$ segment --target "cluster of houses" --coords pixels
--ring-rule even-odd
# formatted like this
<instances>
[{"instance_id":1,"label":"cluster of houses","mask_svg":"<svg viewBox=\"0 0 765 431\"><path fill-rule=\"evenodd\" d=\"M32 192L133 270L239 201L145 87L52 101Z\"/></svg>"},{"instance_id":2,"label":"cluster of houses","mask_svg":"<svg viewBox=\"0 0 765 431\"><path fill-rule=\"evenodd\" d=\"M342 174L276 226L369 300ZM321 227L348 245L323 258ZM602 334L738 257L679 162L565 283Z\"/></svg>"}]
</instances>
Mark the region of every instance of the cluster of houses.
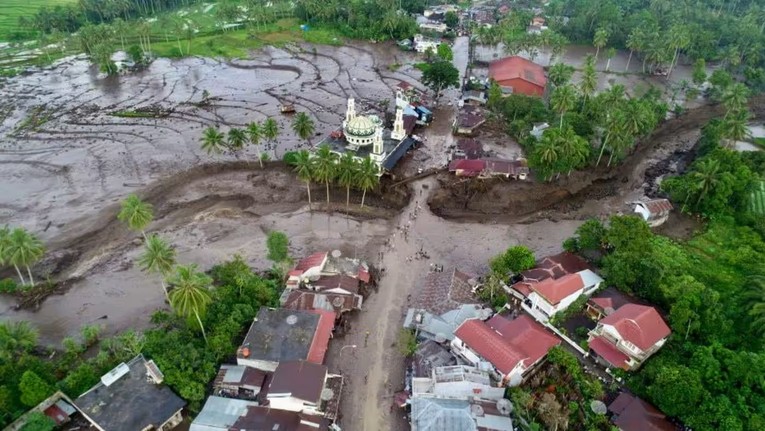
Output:
<instances>
[{"instance_id":1,"label":"cluster of houses","mask_svg":"<svg viewBox=\"0 0 765 431\"><path fill-rule=\"evenodd\" d=\"M363 261L342 256L339 251L316 253L302 259L288 274L285 289L280 298L281 308L260 307L236 355L236 363L222 365L212 384L212 393L190 426L191 431L269 430L290 431L311 430L322 431L340 431L335 421L343 388L343 376L329 372L324 360L333 331L344 322L347 314L360 309L368 289L374 282L370 269ZM58 424L73 421L85 428L92 427L102 431L171 430L182 421L181 412L186 403L163 383L164 376L155 363L140 355L127 363L123 363L102 377L99 383L74 401L59 392L32 410L42 412ZM29 412L10 427L14 431L22 428L28 419Z\"/></svg>"},{"instance_id":2,"label":"cluster of houses","mask_svg":"<svg viewBox=\"0 0 765 431\"><path fill-rule=\"evenodd\" d=\"M511 301L498 313L484 307L474 294L483 287L480 280L456 269L429 273L422 289L407 312L403 327L415 332L419 344L407 371L405 390L395 395L395 403L408 411L413 431L442 430L446 419L455 425L449 429L458 431L479 429L514 430L510 414L512 407L504 397L504 388L524 384L543 365L549 350L558 345L587 357L591 357L609 371L613 369L634 370L663 346L671 331L655 308L639 303L611 288L601 289L603 280L584 259L567 252L543 258L533 269L516 274L504 289ZM656 408L624 391L608 407L612 423L622 431L635 431L649 429L675 429ZM550 323L551 317L565 310L582 297L587 298L585 312L595 323L587 335L588 351L583 349Z\"/></svg>"}]
</instances>

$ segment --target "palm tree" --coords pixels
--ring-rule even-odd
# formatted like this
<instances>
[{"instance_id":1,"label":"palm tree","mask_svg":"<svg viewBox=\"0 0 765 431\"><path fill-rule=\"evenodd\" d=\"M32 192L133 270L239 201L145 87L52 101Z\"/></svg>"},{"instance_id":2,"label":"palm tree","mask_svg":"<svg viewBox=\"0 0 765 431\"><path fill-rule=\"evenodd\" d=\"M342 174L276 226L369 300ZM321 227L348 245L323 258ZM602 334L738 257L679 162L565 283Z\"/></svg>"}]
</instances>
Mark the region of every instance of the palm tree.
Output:
<instances>
[{"instance_id":1,"label":"palm tree","mask_svg":"<svg viewBox=\"0 0 765 431\"><path fill-rule=\"evenodd\" d=\"M358 166L359 164L351 153L352 152L345 152L339 160L338 169L338 174L337 176L339 184L346 187L346 208L349 208L349 200L350 188L356 183L358 175Z\"/></svg>"},{"instance_id":2,"label":"palm tree","mask_svg":"<svg viewBox=\"0 0 765 431\"><path fill-rule=\"evenodd\" d=\"M593 44L596 49L595 59L597 59L599 54L599 50L604 47L607 43L609 35L608 31L604 28L598 28L595 33L593 40Z\"/></svg>"},{"instance_id":3,"label":"palm tree","mask_svg":"<svg viewBox=\"0 0 765 431\"><path fill-rule=\"evenodd\" d=\"M595 69L594 58L590 55L588 55L585 60L582 79L580 83L580 90L584 97L583 107L587 100L593 93L597 87L597 73Z\"/></svg>"},{"instance_id":4,"label":"palm tree","mask_svg":"<svg viewBox=\"0 0 765 431\"><path fill-rule=\"evenodd\" d=\"M305 181L308 195L309 209L311 208L311 196L310 183L313 178L313 166L310 153L306 150L301 150L296 153L295 158L295 167L294 169L299 179Z\"/></svg>"},{"instance_id":5,"label":"palm tree","mask_svg":"<svg viewBox=\"0 0 765 431\"><path fill-rule=\"evenodd\" d=\"M166 298L169 300L167 289L164 280L171 271L176 263L176 250L170 246L161 238L156 233L147 238L144 252L139 259L139 264L143 270L153 273L158 273L161 277L161 285Z\"/></svg>"},{"instance_id":6,"label":"palm tree","mask_svg":"<svg viewBox=\"0 0 765 431\"><path fill-rule=\"evenodd\" d=\"M542 139L534 148L531 158L540 170L544 177L545 181L548 181L556 170L559 160L559 152L558 141L556 138L556 129L548 130L542 135Z\"/></svg>"},{"instance_id":7,"label":"palm tree","mask_svg":"<svg viewBox=\"0 0 765 431\"><path fill-rule=\"evenodd\" d=\"M752 318L750 325L758 335L765 335L765 277L761 275L755 275L748 278L748 291L745 292L742 298L749 307L748 315Z\"/></svg>"},{"instance_id":8,"label":"palm tree","mask_svg":"<svg viewBox=\"0 0 765 431\"><path fill-rule=\"evenodd\" d=\"M357 174L357 186L362 189L363 193L362 192L361 208L364 208L365 197L367 190L375 188L379 185L380 180L379 169L378 165L368 157L364 158L359 166Z\"/></svg>"},{"instance_id":9,"label":"palm tree","mask_svg":"<svg viewBox=\"0 0 765 431\"><path fill-rule=\"evenodd\" d=\"M27 321L21 321L13 322L5 321L0 324L0 358L10 361L20 353L29 351L36 346L39 334L37 330Z\"/></svg>"},{"instance_id":10,"label":"palm tree","mask_svg":"<svg viewBox=\"0 0 765 431\"><path fill-rule=\"evenodd\" d=\"M692 174L693 179L697 185L695 189L699 191L699 196L696 203L696 208L698 206L705 195L718 184L720 173L720 162L715 159L703 159L698 165Z\"/></svg>"},{"instance_id":11,"label":"palm tree","mask_svg":"<svg viewBox=\"0 0 765 431\"><path fill-rule=\"evenodd\" d=\"M6 225L0 228L0 267L2 267L9 263L10 241L10 228ZM24 282L19 271L19 276L22 283Z\"/></svg>"},{"instance_id":12,"label":"palm tree","mask_svg":"<svg viewBox=\"0 0 765 431\"><path fill-rule=\"evenodd\" d=\"M187 318L194 316L199 325L206 343L207 341L203 325L200 315L203 315L206 310L207 305L212 301L209 290L212 283L212 279L203 273L197 270L197 265L192 264L190 265L178 265L175 269L175 273L167 279L167 283L173 287L169 294L170 303L176 313Z\"/></svg>"},{"instance_id":13,"label":"palm tree","mask_svg":"<svg viewBox=\"0 0 765 431\"><path fill-rule=\"evenodd\" d=\"M306 140L311 144L310 139L313 135L315 130L315 126L313 120L309 116L302 112L299 112L295 117L292 123L292 129L301 139Z\"/></svg>"},{"instance_id":14,"label":"palm tree","mask_svg":"<svg viewBox=\"0 0 765 431\"><path fill-rule=\"evenodd\" d=\"M574 69L572 66L567 65L563 63L556 63L550 67L548 74L550 80L556 87L567 84L573 75Z\"/></svg>"},{"instance_id":15,"label":"palm tree","mask_svg":"<svg viewBox=\"0 0 765 431\"><path fill-rule=\"evenodd\" d=\"M313 160L313 171L314 179L318 182L324 182L326 186L327 205L329 205L330 200L329 193L329 183L336 177L337 171L337 155L330 150L329 146L323 144L316 153L316 156Z\"/></svg>"},{"instance_id":16,"label":"palm tree","mask_svg":"<svg viewBox=\"0 0 765 431\"><path fill-rule=\"evenodd\" d=\"M228 131L227 142L228 146L231 150L235 152L243 148L248 139L247 135L244 130L237 128L232 128Z\"/></svg>"},{"instance_id":17,"label":"palm tree","mask_svg":"<svg viewBox=\"0 0 765 431\"><path fill-rule=\"evenodd\" d=\"M563 157L568 170L567 176L570 176L572 170L582 165L588 158L590 150L590 145L586 139L576 134L576 132L568 125L559 135L558 146Z\"/></svg>"},{"instance_id":18,"label":"palm tree","mask_svg":"<svg viewBox=\"0 0 765 431\"><path fill-rule=\"evenodd\" d=\"M749 118L749 112L745 110L740 110L729 115L722 119L723 136L728 138L727 147L733 147L736 141L740 141L745 139L751 134L747 125Z\"/></svg>"},{"instance_id":19,"label":"palm tree","mask_svg":"<svg viewBox=\"0 0 765 431\"><path fill-rule=\"evenodd\" d=\"M258 122L252 122L247 125L247 129L249 140L256 148L258 155L258 159L260 163L261 169L263 166L262 159L260 156L260 141L263 135L263 128Z\"/></svg>"},{"instance_id":20,"label":"palm tree","mask_svg":"<svg viewBox=\"0 0 765 431\"><path fill-rule=\"evenodd\" d=\"M625 134L625 126L626 120L623 111L619 110L616 110L607 116L605 123L605 127L606 133L605 138L602 144L598 158L595 165L598 166L605 149L608 145L609 139L617 135Z\"/></svg>"},{"instance_id":21,"label":"palm tree","mask_svg":"<svg viewBox=\"0 0 765 431\"><path fill-rule=\"evenodd\" d=\"M608 71L610 70L610 64L612 59L615 55L616 53L616 49L614 48L609 48L606 52L607 58L607 62L605 70Z\"/></svg>"},{"instance_id":22,"label":"palm tree","mask_svg":"<svg viewBox=\"0 0 765 431\"><path fill-rule=\"evenodd\" d=\"M735 83L726 88L722 96L722 101L727 110L726 117L731 113L743 109L746 105L749 92L747 87L741 83Z\"/></svg>"},{"instance_id":23,"label":"palm tree","mask_svg":"<svg viewBox=\"0 0 765 431\"><path fill-rule=\"evenodd\" d=\"M278 123L272 118L267 118L262 125L262 133L265 138L273 145L273 150L274 158L277 158L275 141L279 134L279 130Z\"/></svg>"},{"instance_id":24,"label":"palm tree","mask_svg":"<svg viewBox=\"0 0 765 431\"><path fill-rule=\"evenodd\" d=\"M669 45L674 48L674 52L668 72L667 77L671 76L671 74L678 58L679 50L684 49L691 43L691 39L687 29L684 25L676 24L670 28L669 37Z\"/></svg>"},{"instance_id":25,"label":"palm tree","mask_svg":"<svg viewBox=\"0 0 765 431\"><path fill-rule=\"evenodd\" d=\"M625 152L631 146L633 142L632 137L627 133L622 134L617 134L612 137L611 142L611 146L612 150L606 167L610 167L614 157L617 153L621 157Z\"/></svg>"},{"instance_id":26,"label":"palm tree","mask_svg":"<svg viewBox=\"0 0 765 431\"><path fill-rule=\"evenodd\" d=\"M45 247L39 239L22 228L15 228L10 234L7 239L7 260L13 265L16 270L21 282L24 283L19 267L25 266L29 277L29 285L31 286L35 284L30 267L42 257L45 251Z\"/></svg>"},{"instance_id":27,"label":"palm tree","mask_svg":"<svg viewBox=\"0 0 765 431\"><path fill-rule=\"evenodd\" d=\"M119 220L127 225L129 229L141 232L145 239L146 238L145 229L151 222L153 218L153 212L152 205L144 202L135 194L130 194L121 204L121 209L117 216L118 220Z\"/></svg>"},{"instance_id":28,"label":"palm tree","mask_svg":"<svg viewBox=\"0 0 765 431\"><path fill-rule=\"evenodd\" d=\"M204 132L202 137L202 141L201 148L209 154L220 154L223 150L225 146L224 143L224 135L215 128L213 127L208 127Z\"/></svg>"},{"instance_id":29,"label":"palm tree","mask_svg":"<svg viewBox=\"0 0 765 431\"><path fill-rule=\"evenodd\" d=\"M634 28L630 33L626 41L626 45L630 52L627 63L625 68L625 72L628 71L632 56L635 51L641 51L643 47L642 41L645 37L641 29L639 28Z\"/></svg>"},{"instance_id":30,"label":"palm tree","mask_svg":"<svg viewBox=\"0 0 765 431\"><path fill-rule=\"evenodd\" d=\"M555 89L551 98L551 103L554 110L560 114L560 128L563 127L564 114L573 108L576 101L576 94L574 88L570 85L565 85Z\"/></svg>"}]
</instances>

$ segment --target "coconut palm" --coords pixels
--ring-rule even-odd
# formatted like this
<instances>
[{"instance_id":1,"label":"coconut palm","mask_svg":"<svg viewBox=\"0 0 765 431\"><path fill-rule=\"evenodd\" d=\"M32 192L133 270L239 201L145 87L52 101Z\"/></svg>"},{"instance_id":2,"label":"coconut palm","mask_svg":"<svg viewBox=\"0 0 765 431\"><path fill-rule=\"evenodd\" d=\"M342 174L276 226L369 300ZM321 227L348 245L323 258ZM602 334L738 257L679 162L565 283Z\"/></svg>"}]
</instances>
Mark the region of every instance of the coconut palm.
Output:
<instances>
[{"instance_id":1,"label":"coconut palm","mask_svg":"<svg viewBox=\"0 0 765 431\"><path fill-rule=\"evenodd\" d=\"M597 59L599 54L599 50L607 45L609 35L608 31L604 28L598 28L595 33L593 40L593 44L596 49L595 59Z\"/></svg>"},{"instance_id":2,"label":"coconut palm","mask_svg":"<svg viewBox=\"0 0 765 431\"><path fill-rule=\"evenodd\" d=\"M309 209L311 206L311 196L310 183L313 178L313 166L310 153L306 150L300 150L295 155L295 167L294 169L299 179L305 181L308 195Z\"/></svg>"},{"instance_id":3,"label":"coconut palm","mask_svg":"<svg viewBox=\"0 0 765 431\"><path fill-rule=\"evenodd\" d=\"M572 66L561 63L556 63L550 67L548 74L550 80L556 87L561 86L567 84L573 75L574 69Z\"/></svg>"},{"instance_id":4,"label":"coconut palm","mask_svg":"<svg viewBox=\"0 0 765 431\"><path fill-rule=\"evenodd\" d=\"M627 149L631 147L634 142L632 136L628 133L614 135L611 140L611 146L612 150L606 167L610 167L611 164L615 155L619 154L621 158L621 156L625 153Z\"/></svg>"},{"instance_id":5,"label":"coconut palm","mask_svg":"<svg viewBox=\"0 0 765 431\"><path fill-rule=\"evenodd\" d=\"M568 125L559 135L558 146L565 162L565 166L569 169L567 176L570 176L572 170L582 165L588 159L590 150L590 144L586 139L580 136Z\"/></svg>"},{"instance_id":6,"label":"coconut palm","mask_svg":"<svg viewBox=\"0 0 765 431\"><path fill-rule=\"evenodd\" d=\"M706 194L718 184L720 179L720 164L718 160L714 159L705 159L701 161L691 175L696 185L695 189L699 191L699 195L696 204L697 207Z\"/></svg>"},{"instance_id":7,"label":"coconut palm","mask_svg":"<svg viewBox=\"0 0 765 431\"><path fill-rule=\"evenodd\" d=\"M690 35L686 26L679 24L675 24L670 28L669 35L669 46L674 49L672 60L670 61L670 65L667 76L670 77L678 58L680 49L684 49L687 48L691 41Z\"/></svg>"},{"instance_id":8,"label":"coconut palm","mask_svg":"<svg viewBox=\"0 0 765 431\"><path fill-rule=\"evenodd\" d=\"M176 263L176 250L170 246L161 238L156 233L147 238L144 252L139 259L139 264L142 269L152 273L158 273L161 277L161 285L166 298L169 300L167 289L164 280L171 271Z\"/></svg>"},{"instance_id":9,"label":"coconut palm","mask_svg":"<svg viewBox=\"0 0 765 431\"><path fill-rule=\"evenodd\" d=\"M329 146L323 144L316 153L315 158L313 158L313 176L316 181L325 183L326 189L327 204L329 205L330 200L329 191L329 183L337 176L337 155L330 150Z\"/></svg>"},{"instance_id":10,"label":"coconut palm","mask_svg":"<svg viewBox=\"0 0 765 431\"><path fill-rule=\"evenodd\" d=\"M749 92L747 87L741 83L735 83L726 88L722 96L722 102L726 109L726 117L731 113L743 109L746 105Z\"/></svg>"},{"instance_id":11,"label":"coconut palm","mask_svg":"<svg viewBox=\"0 0 765 431\"><path fill-rule=\"evenodd\" d=\"M276 159L276 146L275 141L279 134L279 130L278 123L272 118L267 118L262 125L262 133L265 138L273 145L274 158Z\"/></svg>"},{"instance_id":12,"label":"coconut palm","mask_svg":"<svg viewBox=\"0 0 765 431\"><path fill-rule=\"evenodd\" d=\"M256 147L256 150L259 156L258 159L260 163L261 169L263 166L262 159L260 156L260 141L263 135L263 127L258 122L252 122L247 125L247 131L250 143Z\"/></svg>"},{"instance_id":13,"label":"coconut palm","mask_svg":"<svg viewBox=\"0 0 765 431\"><path fill-rule=\"evenodd\" d=\"M208 305L212 300L209 290L212 283L212 279L203 273L197 270L197 265L192 264L190 265L180 265L176 266L175 271L166 281L172 288L169 294L170 304L176 313L187 318L195 317L202 332L203 338L207 341L203 324L200 316L204 314Z\"/></svg>"},{"instance_id":14,"label":"coconut palm","mask_svg":"<svg viewBox=\"0 0 765 431\"><path fill-rule=\"evenodd\" d=\"M295 117L292 123L292 129L301 139L306 140L311 144L310 139L313 135L315 130L315 126L313 120L309 116L302 112L299 112Z\"/></svg>"},{"instance_id":15,"label":"coconut palm","mask_svg":"<svg viewBox=\"0 0 765 431\"><path fill-rule=\"evenodd\" d=\"M10 361L20 353L29 351L36 346L39 334L37 330L27 321L19 321L15 322L5 321L0 324L0 358Z\"/></svg>"},{"instance_id":16,"label":"coconut palm","mask_svg":"<svg viewBox=\"0 0 765 431\"><path fill-rule=\"evenodd\" d=\"M232 128L228 131L227 140L227 144L230 149L235 152L241 150L244 146L248 139L247 133L243 130L238 128Z\"/></svg>"},{"instance_id":17,"label":"coconut palm","mask_svg":"<svg viewBox=\"0 0 765 431\"><path fill-rule=\"evenodd\" d=\"M224 140L224 135L215 128L213 127L208 127L204 132L202 137L202 141L201 148L209 154L220 154L225 147Z\"/></svg>"},{"instance_id":18,"label":"coconut palm","mask_svg":"<svg viewBox=\"0 0 765 431\"><path fill-rule=\"evenodd\" d=\"M357 181L359 164L350 152L345 152L339 161L337 176L339 184L346 187L346 208L349 208L349 198L351 186L355 185Z\"/></svg>"},{"instance_id":19,"label":"coconut palm","mask_svg":"<svg viewBox=\"0 0 765 431\"><path fill-rule=\"evenodd\" d=\"M6 225L0 228L0 267L2 267L9 263L10 239L10 228Z\"/></svg>"},{"instance_id":20,"label":"coconut palm","mask_svg":"<svg viewBox=\"0 0 765 431\"><path fill-rule=\"evenodd\" d=\"M6 252L8 262L13 265L22 283L25 283L21 274L20 267L25 266L29 277L29 285L31 286L35 284L30 267L42 257L45 251L45 247L39 239L22 228L15 228L10 233L7 239L8 243Z\"/></svg>"},{"instance_id":21,"label":"coconut palm","mask_svg":"<svg viewBox=\"0 0 765 431\"><path fill-rule=\"evenodd\" d=\"M585 60L582 79L579 86L580 91L584 96L584 104L594 92L597 87L597 73L595 69L595 59L590 55L588 55Z\"/></svg>"},{"instance_id":22,"label":"coconut palm","mask_svg":"<svg viewBox=\"0 0 765 431\"><path fill-rule=\"evenodd\" d=\"M610 70L610 64L612 59L616 54L616 49L614 48L609 48L606 52L607 58L607 62L605 70L608 71Z\"/></svg>"},{"instance_id":23,"label":"coconut palm","mask_svg":"<svg viewBox=\"0 0 765 431\"><path fill-rule=\"evenodd\" d=\"M531 157L531 161L539 170L546 181L550 179L559 165L560 151L556 137L560 130L553 129L545 131L540 142L535 145Z\"/></svg>"},{"instance_id":24,"label":"coconut palm","mask_svg":"<svg viewBox=\"0 0 765 431\"><path fill-rule=\"evenodd\" d=\"M357 173L357 186L362 189L363 193L362 192L361 208L364 208L365 197L367 190L375 188L379 185L380 180L379 169L378 165L368 157L367 157L362 160Z\"/></svg>"},{"instance_id":25,"label":"coconut palm","mask_svg":"<svg viewBox=\"0 0 765 431\"><path fill-rule=\"evenodd\" d=\"M724 117L722 121L722 127L723 135L727 140L727 147L733 147L736 141L741 141L749 137L750 133L747 124L749 120L749 112L745 110L740 110Z\"/></svg>"},{"instance_id":26,"label":"coconut palm","mask_svg":"<svg viewBox=\"0 0 765 431\"><path fill-rule=\"evenodd\" d=\"M127 225L129 229L140 232L146 239L145 229L151 222L153 218L153 212L152 205L142 201L136 194L130 194L121 204L121 209L117 216L118 220L119 220Z\"/></svg>"},{"instance_id":27,"label":"coconut palm","mask_svg":"<svg viewBox=\"0 0 765 431\"><path fill-rule=\"evenodd\" d=\"M643 31L639 28L634 28L630 33L625 44L630 51L627 64L626 63L625 71L628 71L632 56L635 51L641 52L643 48L643 43L642 43L645 38Z\"/></svg>"},{"instance_id":28,"label":"coconut palm","mask_svg":"<svg viewBox=\"0 0 765 431\"><path fill-rule=\"evenodd\" d=\"M617 135L621 135L625 133L626 121L623 111L619 110L616 110L608 115L605 121L605 130L606 134L600 150L598 158L595 165L598 166L605 149L608 145L610 139Z\"/></svg>"},{"instance_id":29,"label":"coconut palm","mask_svg":"<svg viewBox=\"0 0 765 431\"><path fill-rule=\"evenodd\" d=\"M576 94L574 88L570 85L565 85L555 89L551 98L551 103L554 110L560 114L560 128L563 127L564 114L573 108L576 101Z\"/></svg>"}]
</instances>

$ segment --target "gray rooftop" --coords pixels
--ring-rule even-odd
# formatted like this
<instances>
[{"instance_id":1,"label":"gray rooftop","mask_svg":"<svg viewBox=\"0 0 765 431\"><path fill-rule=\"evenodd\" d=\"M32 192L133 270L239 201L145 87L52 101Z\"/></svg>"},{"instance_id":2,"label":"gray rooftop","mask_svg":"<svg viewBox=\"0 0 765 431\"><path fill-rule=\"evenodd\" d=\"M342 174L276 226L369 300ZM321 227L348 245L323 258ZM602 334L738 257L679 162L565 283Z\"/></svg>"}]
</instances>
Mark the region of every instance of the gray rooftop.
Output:
<instances>
[{"instance_id":1,"label":"gray rooftop","mask_svg":"<svg viewBox=\"0 0 765 431\"><path fill-rule=\"evenodd\" d=\"M513 431L511 417L501 415L496 408L496 402L475 400L471 401L418 396L412 399L411 426L412 431Z\"/></svg>"},{"instance_id":2,"label":"gray rooftop","mask_svg":"<svg viewBox=\"0 0 765 431\"><path fill-rule=\"evenodd\" d=\"M101 382L74 401L75 406L101 429L108 431L131 431L142 430L148 427L158 428L185 406L185 402L166 386L162 384L156 384L148 378L145 357L139 355L126 364L128 369L124 375L115 374L108 387Z\"/></svg>"},{"instance_id":3,"label":"gray rooftop","mask_svg":"<svg viewBox=\"0 0 765 431\"><path fill-rule=\"evenodd\" d=\"M433 314L423 309L418 309L410 308L407 312L404 323L404 327L412 329L418 327L421 338L433 339L439 342L446 340L450 341L454 339L454 332L465 320L476 318L487 319L491 314L491 310L485 309L480 305L476 304L465 304L439 315ZM415 319L418 314L421 316L421 323L417 324Z\"/></svg>"},{"instance_id":4,"label":"gray rooftop","mask_svg":"<svg viewBox=\"0 0 765 431\"><path fill-rule=\"evenodd\" d=\"M261 307L248 332L241 346L250 350L247 359L261 360L276 362L307 359L320 318L318 314L306 311L285 309L272 309L265 307Z\"/></svg>"},{"instance_id":5,"label":"gray rooftop","mask_svg":"<svg viewBox=\"0 0 765 431\"><path fill-rule=\"evenodd\" d=\"M239 418L245 414L249 406L258 406L257 402L214 396L210 396L207 400L202 410L194 420L190 427L190 431L210 431L227 430L234 425Z\"/></svg>"}]
</instances>

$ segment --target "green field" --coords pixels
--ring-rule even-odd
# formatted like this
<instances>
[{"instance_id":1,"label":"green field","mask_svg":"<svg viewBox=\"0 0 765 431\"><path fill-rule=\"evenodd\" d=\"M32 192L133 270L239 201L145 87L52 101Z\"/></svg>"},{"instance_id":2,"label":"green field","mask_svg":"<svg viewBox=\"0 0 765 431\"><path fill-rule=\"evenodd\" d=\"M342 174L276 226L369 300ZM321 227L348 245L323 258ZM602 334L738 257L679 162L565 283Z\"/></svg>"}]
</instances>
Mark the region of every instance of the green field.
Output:
<instances>
[{"instance_id":1,"label":"green field","mask_svg":"<svg viewBox=\"0 0 765 431\"><path fill-rule=\"evenodd\" d=\"M74 3L77 0L0 0L0 41L7 41L11 34L20 30L18 23L19 17L24 16L32 16L41 6L53 6L60 4Z\"/></svg>"}]
</instances>

